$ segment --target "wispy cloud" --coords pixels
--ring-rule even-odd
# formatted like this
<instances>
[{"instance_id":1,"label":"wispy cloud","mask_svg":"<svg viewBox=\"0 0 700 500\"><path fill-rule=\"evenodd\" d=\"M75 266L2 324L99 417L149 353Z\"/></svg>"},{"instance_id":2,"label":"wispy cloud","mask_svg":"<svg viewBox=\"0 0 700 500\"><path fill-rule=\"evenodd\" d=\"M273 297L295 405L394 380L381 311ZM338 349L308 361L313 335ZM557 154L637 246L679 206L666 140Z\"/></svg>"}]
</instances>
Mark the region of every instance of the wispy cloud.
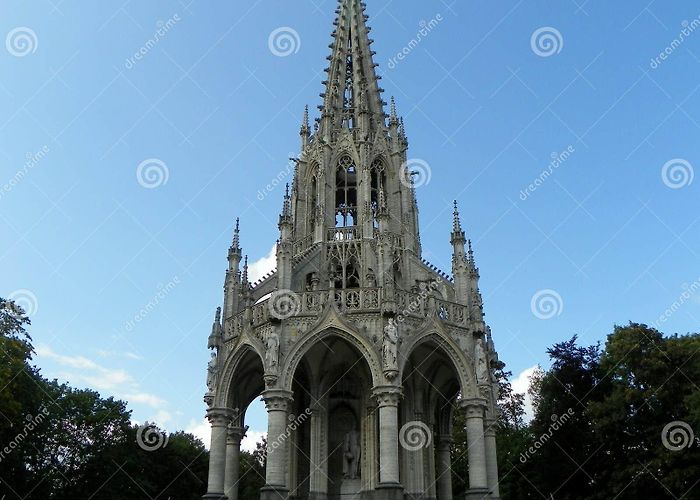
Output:
<instances>
[{"instance_id":1,"label":"wispy cloud","mask_svg":"<svg viewBox=\"0 0 700 500\"><path fill-rule=\"evenodd\" d=\"M276 268L277 264L276 255L276 245L273 246L268 255L257 260L249 264L249 280L253 283L257 281Z\"/></svg>"},{"instance_id":2,"label":"wispy cloud","mask_svg":"<svg viewBox=\"0 0 700 500\"><path fill-rule=\"evenodd\" d=\"M131 403L140 403L155 408L161 409L167 402L155 395L143 391L134 377L124 369L114 369L103 366L90 359L80 355L71 356L58 353L46 344L35 346L37 356L54 361L60 367L69 369L58 373L58 378L74 384L84 384L93 389L107 393Z\"/></svg>"},{"instance_id":3,"label":"wispy cloud","mask_svg":"<svg viewBox=\"0 0 700 500\"><path fill-rule=\"evenodd\" d=\"M528 368L519 373L518 376L511 381L512 388L515 393L523 394L525 398L525 418L527 422L534 417L534 410L533 408L532 399L528 393L531 381L530 380L531 376L535 373L538 368L538 364Z\"/></svg>"}]
</instances>

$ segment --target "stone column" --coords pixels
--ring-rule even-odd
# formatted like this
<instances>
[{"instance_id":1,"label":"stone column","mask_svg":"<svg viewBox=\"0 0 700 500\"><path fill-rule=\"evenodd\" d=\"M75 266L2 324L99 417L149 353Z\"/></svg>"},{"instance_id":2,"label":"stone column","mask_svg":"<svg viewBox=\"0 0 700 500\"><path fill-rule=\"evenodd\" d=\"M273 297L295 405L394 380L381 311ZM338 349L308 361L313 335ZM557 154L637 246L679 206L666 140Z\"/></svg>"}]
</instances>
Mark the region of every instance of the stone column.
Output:
<instances>
[{"instance_id":1,"label":"stone column","mask_svg":"<svg viewBox=\"0 0 700 500\"><path fill-rule=\"evenodd\" d=\"M227 444L226 451L226 461L224 487L224 492L229 500L238 500L238 491L240 460L240 449L241 441L245 433L245 429L235 426L228 428Z\"/></svg>"},{"instance_id":2,"label":"stone column","mask_svg":"<svg viewBox=\"0 0 700 500\"><path fill-rule=\"evenodd\" d=\"M266 484L261 491L261 500L284 500L288 498L289 492L286 482L287 442L290 436L287 429L288 422L287 417L292 399L292 393L284 390L265 390L262 395L267 408L268 414L267 461Z\"/></svg>"},{"instance_id":3,"label":"stone column","mask_svg":"<svg viewBox=\"0 0 700 500\"><path fill-rule=\"evenodd\" d=\"M466 411L466 423L469 469L469 489L466 496L467 500L472 500L488 498L489 494L486 464L486 456L484 434L484 417L486 406L486 400L479 398L471 398L461 402L460 406Z\"/></svg>"},{"instance_id":4,"label":"stone column","mask_svg":"<svg viewBox=\"0 0 700 500\"><path fill-rule=\"evenodd\" d=\"M311 410L312 412L310 422L310 461L309 500L325 500L327 495L327 487L323 465L325 460L322 454L322 442L324 434L323 429L324 419L322 405L314 404Z\"/></svg>"},{"instance_id":5,"label":"stone column","mask_svg":"<svg viewBox=\"0 0 700 500\"><path fill-rule=\"evenodd\" d=\"M206 500L226 500L224 492L224 485L228 426L231 420L232 414L231 410L224 408L210 408L207 412L207 418L211 425L211 437L210 452L207 494L202 497Z\"/></svg>"},{"instance_id":6,"label":"stone column","mask_svg":"<svg viewBox=\"0 0 700 500\"><path fill-rule=\"evenodd\" d=\"M451 445L453 441L451 436L441 435L437 444L437 468L438 500L452 500Z\"/></svg>"},{"instance_id":7,"label":"stone column","mask_svg":"<svg viewBox=\"0 0 700 500\"><path fill-rule=\"evenodd\" d=\"M500 499L498 471L497 458L496 439L497 419L487 419L485 423L485 440L486 462L488 486L491 491L491 499Z\"/></svg>"},{"instance_id":8,"label":"stone column","mask_svg":"<svg viewBox=\"0 0 700 500\"><path fill-rule=\"evenodd\" d=\"M379 497L383 500L403 500L403 487L399 480L399 445L398 436L399 432L398 419L398 404L402 394L400 388L395 386L381 386L374 389L374 395L378 402L379 424L379 454L380 458L379 475L379 484L377 489L382 491Z\"/></svg>"}]
</instances>

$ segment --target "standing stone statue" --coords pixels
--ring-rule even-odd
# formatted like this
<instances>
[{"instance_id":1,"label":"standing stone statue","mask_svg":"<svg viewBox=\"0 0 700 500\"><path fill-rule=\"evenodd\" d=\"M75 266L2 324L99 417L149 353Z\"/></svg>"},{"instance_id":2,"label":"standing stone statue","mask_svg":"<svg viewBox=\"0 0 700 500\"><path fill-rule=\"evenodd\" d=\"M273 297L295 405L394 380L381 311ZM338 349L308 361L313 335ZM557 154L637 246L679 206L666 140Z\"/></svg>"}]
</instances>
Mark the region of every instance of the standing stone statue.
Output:
<instances>
[{"instance_id":1,"label":"standing stone statue","mask_svg":"<svg viewBox=\"0 0 700 500\"><path fill-rule=\"evenodd\" d=\"M212 327L212 331L208 339L208 348L217 350L221 347L222 339L221 312L221 307L218 307L215 314L215 319Z\"/></svg>"},{"instance_id":2,"label":"standing stone statue","mask_svg":"<svg viewBox=\"0 0 700 500\"><path fill-rule=\"evenodd\" d=\"M384 371L398 371L397 353L398 347L398 329L394 319L390 318L387 325L384 330L383 355Z\"/></svg>"},{"instance_id":3,"label":"standing stone statue","mask_svg":"<svg viewBox=\"0 0 700 500\"><path fill-rule=\"evenodd\" d=\"M475 364L477 380L477 384L487 384L491 382L490 371L488 359L484 344L483 339L479 338L476 343L475 350Z\"/></svg>"},{"instance_id":4,"label":"standing stone statue","mask_svg":"<svg viewBox=\"0 0 700 500\"><path fill-rule=\"evenodd\" d=\"M212 352L210 360L208 363L207 375L207 379L206 383L208 388L209 393L214 393L216 389L218 375L217 356L216 352Z\"/></svg>"},{"instance_id":5,"label":"standing stone statue","mask_svg":"<svg viewBox=\"0 0 700 500\"><path fill-rule=\"evenodd\" d=\"M271 332L267 337L266 344L266 348L265 357L267 368L272 370L276 370L278 364L279 350L279 338L276 332Z\"/></svg>"},{"instance_id":6,"label":"standing stone statue","mask_svg":"<svg viewBox=\"0 0 700 500\"><path fill-rule=\"evenodd\" d=\"M355 429L346 434L343 449L343 477L346 479L357 479L359 476L359 467L361 451L359 440L359 434Z\"/></svg>"}]
</instances>

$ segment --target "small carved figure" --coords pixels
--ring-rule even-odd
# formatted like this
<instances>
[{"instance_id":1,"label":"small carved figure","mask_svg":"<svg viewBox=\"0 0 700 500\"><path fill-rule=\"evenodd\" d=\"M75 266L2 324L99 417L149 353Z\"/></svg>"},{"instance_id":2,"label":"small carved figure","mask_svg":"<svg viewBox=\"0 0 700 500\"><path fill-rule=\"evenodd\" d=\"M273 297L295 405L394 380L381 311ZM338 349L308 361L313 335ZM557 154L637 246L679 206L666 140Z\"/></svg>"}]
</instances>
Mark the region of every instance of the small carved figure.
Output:
<instances>
[{"instance_id":1,"label":"small carved figure","mask_svg":"<svg viewBox=\"0 0 700 500\"><path fill-rule=\"evenodd\" d=\"M356 479L359 475L359 467L361 451L359 440L359 434L355 429L346 434L343 449L343 477L347 479Z\"/></svg>"},{"instance_id":2,"label":"small carved figure","mask_svg":"<svg viewBox=\"0 0 700 500\"><path fill-rule=\"evenodd\" d=\"M384 368L386 370L398 370L397 356L398 330L394 319L390 318L387 325L384 330L383 356Z\"/></svg>"},{"instance_id":3,"label":"small carved figure","mask_svg":"<svg viewBox=\"0 0 700 500\"><path fill-rule=\"evenodd\" d=\"M218 354L218 349L220 348L222 340L221 312L220 306L216 311L215 318L214 322L212 326L212 331L208 339L208 349L216 349Z\"/></svg>"},{"instance_id":4,"label":"small carved figure","mask_svg":"<svg viewBox=\"0 0 700 500\"><path fill-rule=\"evenodd\" d=\"M279 351L279 338L276 332L272 332L267 336L266 345L266 350L265 355L266 363L268 368L273 370L277 368L278 363Z\"/></svg>"},{"instance_id":5,"label":"small carved figure","mask_svg":"<svg viewBox=\"0 0 700 500\"><path fill-rule=\"evenodd\" d=\"M482 384L487 384L491 381L489 364L487 354L485 349L483 339L479 338L476 342L475 351L475 364L477 380L477 383Z\"/></svg>"},{"instance_id":6,"label":"small carved figure","mask_svg":"<svg viewBox=\"0 0 700 500\"><path fill-rule=\"evenodd\" d=\"M218 375L217 356L216 352L212 352L210 360L208 363L207 374L207 379L206 384L210 393L214 393L216 389Z\"/></svg>"}]
</instances>

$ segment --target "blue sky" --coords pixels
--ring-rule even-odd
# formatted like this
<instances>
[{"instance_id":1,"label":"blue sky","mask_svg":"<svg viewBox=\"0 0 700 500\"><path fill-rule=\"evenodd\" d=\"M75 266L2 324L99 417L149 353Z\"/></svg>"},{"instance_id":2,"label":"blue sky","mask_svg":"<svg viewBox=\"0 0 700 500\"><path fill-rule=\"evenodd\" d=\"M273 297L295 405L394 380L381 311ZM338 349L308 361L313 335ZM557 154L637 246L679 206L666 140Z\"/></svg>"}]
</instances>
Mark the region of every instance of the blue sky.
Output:
<instances>
[{"instance_id":1,"label":"blue sky","mask_svg":"<svg viewBox=\"0 0 700 500\"><path fill-rule=\"evenodd\" d=\"M68 0L4 1L0 30L0 194L0 295L14 297L30 309L37 362L45 375L127 399L136 421L155 420L170 429L186 428L203 433L206 343L215 308L221 301L226 258L235 218L240 215L244 250L261 270L277 236L276 222L284 190L264 187L287 169L287 159L299 149L298 131L304 105L317 106L336 2L332 0L225 2L80 2ZM670 308L659 328L668 333L696 331L700 314L700 216L694 166L700 166L700 25L700 8L695 1L607 2L596 0L470 1L366 0L386 99L395 94L410 140L409 157L427 162L432 176L418 191L425 257L448 272L450 265L451 200L458 198L466 230L474 242L487 315L501 358L516 375L546 360L545 348L576 333L588 344L604 339L614 325L633 321L654 323ZM296 36L288 56L270 49L269 36L281 27ZM264 409L257 403L249 420L253 431L265 431ZM438 23L415 47L410 42L431 18ZM407 56L389 64L406 47Z\"/></svg>"}]
</instances>

